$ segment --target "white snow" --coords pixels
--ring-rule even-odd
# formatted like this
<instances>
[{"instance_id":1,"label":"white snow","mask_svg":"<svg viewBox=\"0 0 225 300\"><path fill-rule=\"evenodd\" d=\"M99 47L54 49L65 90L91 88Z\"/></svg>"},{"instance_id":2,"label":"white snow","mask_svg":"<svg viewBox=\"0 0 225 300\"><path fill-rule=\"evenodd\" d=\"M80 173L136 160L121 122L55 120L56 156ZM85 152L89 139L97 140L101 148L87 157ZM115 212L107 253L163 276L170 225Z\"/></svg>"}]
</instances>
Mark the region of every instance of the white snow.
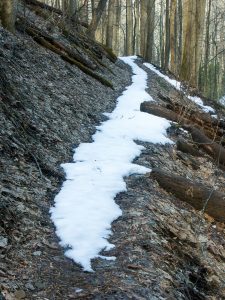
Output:
<instances>
[{"instance_id":1,"label":"white snow","mask_svg":"<svg viewBox=\"0 0 225 300\"><path fill-rule=\"evenodd\" d=\"M154 72L159 76L164 79L168 82L178 90L180 91L181 89L181 82L178 81L170 78L167 76L163 74L158 70L152 64L148 63L144 63L145 66ZM189 99L201 107L204 112L210 112L214 113L215 111L212 107L204 105L202 100L200 97L194 96L186 95Z\"/></svg>"},{"instance_id":2,"label":"white snow","mask_svg":"<svg viewBox=\"0 0 225 300\"><path fill-rule=\"evenodd\" d=\"M51 209L51 216L56 228L56 232L61 241L60 244L67 248L65 255L81 265L85 271L92 271L91 263L91 259L98 257L109 259L115 259L115 257L102 256L98 254L102 249L109 250L115 246L107 241L111 233L111 223L123 213L114 200L115 197L119 192L126 191L126 185L122 177L134 174L144 174L151 171L145 167L132 163L135 157L139 156L144 147L136 144L134 140L144 141L164 144L173 142L166 137L166 129L170 126L170 122L162 118L151 115L146 113L140 112L140 104L144 101L150 101L154 100L145 91L147 84L147 73L142 69L137 66L134 62L135 57L120 58L126 63L131 66L134 74L132 77L132 83L117 100L117 105L113 113L105 114L110 119L97 127L97 131L93 136L93 142L80 144L75 150L74 162L62 165L66 174L66 179L60 192L55 198L55 205Z\"/></svg>"},{"instance_id":3,"label":"white snow","mask_svg":"<svg viewBox=\"0 0 225 300\"><path fill-rule=\"evenodd\" d=\"M83 290L84 289L76 288L75 291L77 293L81 293Z\"/></svg>"},{"instance_id":4,"label":"white snow","mask_svg":"<svg viewBox=\"0 0 225 300\"><path fill-rule=\"evenodd\" d=\"M218 100L221 105L225 106L225 95L223 96Z\"/></svg>"}]
</instances>

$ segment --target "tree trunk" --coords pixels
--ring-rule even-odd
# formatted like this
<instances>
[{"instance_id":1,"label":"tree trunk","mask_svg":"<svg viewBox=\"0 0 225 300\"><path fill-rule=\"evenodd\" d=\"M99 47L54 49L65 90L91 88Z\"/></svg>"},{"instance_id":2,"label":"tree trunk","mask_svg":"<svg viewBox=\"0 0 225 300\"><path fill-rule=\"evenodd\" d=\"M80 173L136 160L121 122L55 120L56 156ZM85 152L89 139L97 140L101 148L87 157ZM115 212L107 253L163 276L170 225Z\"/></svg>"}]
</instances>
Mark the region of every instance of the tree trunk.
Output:
<instances>
[{"instance_id":1,"label":"tree trunk","mask_svg":"<svg viewBox=\"0 0 225 300\"><path fill-rule=\"evenodd\" d=\"M183 11L184 25L183 36L184 40L183 44L182 61L180 73L181 80L188 82L192 86L198 86L198 78L200 62L200 55L202 47L202 41L203 27L205 15L205 0L197 1L199 0L184 0Z\"/></svg>"},{"instance_id":2,"label":"tree trunk","mask_svg":"<svg viewBox=\"0 0 225 300\"><path fill-rule=\"evenodd\" d=\"M177 1L175 0L171 0L170 9L170 71L174 74L176 74L176 47L175 30L176 12Z\"/></svg>"},{"instance_id":3,"label":"tree trunk","mask_svg":"<svg viewBox=\"0 0 225 300\"><path fill-rule=\"evenodd\" d=\"M90 25L89 26L87 33L92 37L94 37L94 35L100 20L107 3L107 0L100 0L98 4L97 8L95 8Z\"/></svg>"},{"instance_id":4,"label":"tree trunk","mask_svg":"<svg viewBox=\"0 0 225 300\"><path fill-rule=\"evenodd\" d=\"M163 69L165 66L165 54L164 49L165 51L164 38L165 40L164 35L164 9L163 0L161 0L160 7L160 21L159 19L160 25L160 62L161 62L160 64Z\"/></svg>"},{"instance_id":5,"label":"tree trunk","mask_svg":"<svg viewBox=\"0 0 225 300\"><path fill-rule=\"evenodd\" d=\"M115 8L116 10L114 31L113 48L113 49L117 56L118 55L120 54L120 34L121 30L120 26L121 18L121 0L116 0Z\"/></svg>"},{"instance_id":6,"label":"tree trunk","mask_svg":"<svg viewBox=\"0 0 225 300\"><path fill-rule=\"evenodd\" d=\"M140 23L140 29L141 33L140 39L141 37L140 44L140 52L143 57L144 57L145 53L146 45L146 41L147 23L147 0L141 0L140 5L141 14Z\"/></svg>"},{"instance_id":7,"label":"tree trunk","mask_svg":"<svg viewBox=\"0 0 225 300\"><path fill-rule=\"evenodd\" d=\"M200 69L201 55L203 48L203 36L205 20L205 14L206 4L206 0L202 0L200 1L196 0L195 2L196 8L196 14L195 18L196 22L196 32L195 49L196 53L195 56L195 60L193 68L193 73L195 73L195 80L196 84L195 84L198 88L199 69Z\"/></svg>"},{"instance_id":8,"label":"tree trunk","mask_svg":"<svg viewBox=\"0 0 225 300\"><path fill-rule=\"evenodd\" d=\"M77 0L69 0L68 9L68 17L70 18L74 18L78 9L78 5Z\"/></svg>"},{"instance_id":9,"label":"tree trunk","mask_svg":"<svg viewBox=\"0 0 225 300\"><path fill-rule=\"evenodd\" d=\"M210 25L211 7L211 0L209 0L208 3L208 8L206 22L206 30L205 45L205 49L204 66L204 92L208 91L207 90L208 76L208 63L210 51L210 31L209 33Z\"/></svg>"},{"instance_id":10,"label":"tree trunk","mask_svg":"<svg viewBox=\"0 0 225 300\"><path fill-rule=\"evenodd\" d=\"M114 31L114 27L115 9L115 0L109 0L108 7L108 20L107 27L106 42L106 46L112 49L113 41L114 35L113 37Z\"/></svg>"},{"instance_id":11,"label":"tree trunk","mask_svg":"<svg viewBox=\"0 0 225 300\"><path fill-rule=\"evenodd\" d=\"M148 2L147 9L147 35L146 33L147 39L145 49L145 53L144 57L146 61L152 62L153 56L154 37L154 33L155 17L155 0L151 0Z\"/></svg>"},{"instance_id":12,"label":"tree trunk","mask_svg":"<svg viewBox=\"0 0 225 300\"><path fill-rule=\"evenodd\" d=\"M139 55L140 53L140 4L139 0L135 0L134 7L135 18L134 33L134 45L135 53Z\"/></svg>"},{"instance_id":13,"label":"tree trunk","mask_svg":"<svg viewBox=\"0 0 225 300\"><path fill-rule=\"evenodd\" d=\"M165 28L166 26L165 31L166 31L165 42L165 59L164 66L165 70L168 70L169 62L170 46L170 27L169 10L169 0L166 0L166 15Z\"/></svg>"},{"instance_id":14,"label":"tree trunk","mask_svg":"<svg viewBox=\"0 0 225 300\"><path fill-rule=\"evenodd\" d=\"M132 0L126 0L126 50L126 55L132 55L133 53L133 13Z\"/></svg>"},{"instance_id":15,"label":"tree trunk","mask_svg":"<svg viewBox=\"0 0 225 300\"><path fill-rule=\"evenodd\" d=\"M183 20L182 11L182 1L180 0L178 0L177 15L177 23L178 39L177 56L177 74L178 76L180 72L180 68L182 57L182 35L183 29L182 18Z\"/></svg>"},{"instance_id":16,"label":"tree trunk","mask_svg":"<svg viewBox=\"0 0 225 300\"><path fill-rule=\"evenodd\" d=\"M15 0L1 0L0 7L0 19L3 27L12 32L16 31L15 30L15 8L16 4Z\"/></svg>"}]
</instances>

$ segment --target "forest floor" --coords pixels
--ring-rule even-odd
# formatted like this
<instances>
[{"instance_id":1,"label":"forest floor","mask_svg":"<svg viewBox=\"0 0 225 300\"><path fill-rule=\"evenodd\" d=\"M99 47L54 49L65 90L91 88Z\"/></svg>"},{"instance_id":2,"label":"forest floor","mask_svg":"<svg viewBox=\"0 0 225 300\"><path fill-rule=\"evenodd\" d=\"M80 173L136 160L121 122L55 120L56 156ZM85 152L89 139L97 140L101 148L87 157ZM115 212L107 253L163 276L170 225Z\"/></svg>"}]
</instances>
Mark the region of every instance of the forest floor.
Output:
<instances>
[{"instance_id":1,"label":"forest floor","mask_svg":"<svg viewBox=\"0 0 225 300\"><path fill-rule=\"evenodd\" d=\"M74 148L82 142L90 142L96 126L106 119L101 113L112 111L116 104L116 99L131 82L132 71L120 59L114 64L104 58L108 68L99 71L113 83L114 90L103 85L77 68L64 61L57 55L39 46L29 37L19 32L15 37L0 28L0 97L0 188L1 192L0 207L0 299L37 299L41 300L88 299L225 299L225 252L224 225L201 213L163 190L150 175L133 175L126 178L127 191L117 195L116 201L124 214L111 225L113 233L109 240L116 246L106 254L117 258L114 262L98 258L92 261L93 273L84 272L80 266L64 256L64 250L59 245L54 226L50 219L49 211L65 177L59 164L71 161ZM146 147L139 158L134 159L136 163L149 168L157 167L211 187L216 186L218 190L225 192L224 171L219 169L211 158L202 151L200 157L193 158L190 154L181 153L176 147L176 142L180 137L189 142L191 135L173 122L167 132L169 138L174 141L173 145L163 145L148 143L140 143ZM166 95L174 92L174 87L144 66L142 59L137 59L138 65L148 73L148 85L147 92L160 104L159 92ZM201 110L193 104L194 109Z\"/></svg>"}]
</instances>

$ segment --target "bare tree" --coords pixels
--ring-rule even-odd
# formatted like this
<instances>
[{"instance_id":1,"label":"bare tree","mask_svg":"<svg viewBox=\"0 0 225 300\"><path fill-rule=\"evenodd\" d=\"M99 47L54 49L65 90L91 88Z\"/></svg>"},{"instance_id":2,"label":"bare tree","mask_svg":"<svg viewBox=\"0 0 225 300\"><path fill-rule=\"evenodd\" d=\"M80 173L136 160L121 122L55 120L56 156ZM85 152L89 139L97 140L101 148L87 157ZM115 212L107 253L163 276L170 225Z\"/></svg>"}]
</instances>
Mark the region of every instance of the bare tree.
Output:
<instances>
[{"instance_id":1,"label":"bare tree","mask_svg":"<svg viewBox=\"0 0 225 300\"><path fill-rule=\"evenodd\" d=\"M133 11L132 0L126 0L126 40L125 51L126 55L132 55L133 53Z\"/></svg>"},{"instance_id":2,"label":"bare tree","mask_svg":"<svg viewBox=\"0 0 225 300\"><path fill-rule=\"evenodd\" d=\"M165 57L164 66L165 70L168 70L169 63L170 47L170 18L169 20L170 13L169 8L170 10L170 4L169 0L166 0L166 12L165 29L165 49L164 53Z\"/></svg>"},{"instance_id":3,"label":"bare tree","mask_svg":"<svg viewBox=\"0 0 225 300\"><path fill-rule=\"evenodd\" d=\"M115 11L115 7L116 1L114 0L109 0L108 7L108 21L107 28L106 39L106 43L107 47L112 48L114 35L114 29Z\"/></svg>"},{"instance_id":4,"label":"bare tree","mask_svg":"<svg viewBox=\"0 0 225 300\"><path fill-rule=\"evenodd\" d=\"M155 18L155 0L149 0L147 4L147 24L146 37L146 41L144 57L147 61L151 62L153 57L154 36Z\"/></svg>"},{"instance_id":5,"label":"bare tree","mask_svg":"<svg viewBox=\"0 0 225 300\"><path fill-rule=\"evenodd\" d=\"M147 28L147 14L148 0L141 0L140 5L140 13L141 17L140 22L140 32L141 30L140 37L140 52L143 57L144 57L146 50L145 51L146 46L147 34L146 36Z\"/></svg>"},{"instance_id":6,"label":"bare tree","mask_svg":"<svg viewBox=\"0 0 225 300\"><path fill-rule=\"evenodd\" d=\"M93 37L98 25L102 15L107 3L107 0L100 0L97 7L93 10L93 13L91 22L88 29L88 34Z\"/></svg>"},{"instance_id":7,"label":"bare tree","mask_svg":"<svg viewBox=\"0 0 225 300\"><path fill-rule=\"evenodd\" d=\"M176 11L177 1L175 0L171 0L170 5L170 69L175 75L176 73Z\"/></svg>"},{"instance_id":8,"label":"bare tree","mask_svg":"<svg viewBox=\"0 0 225 300\"><path fill-rule=\"evenodd\" d=\"M202 39L203 27L205 16L205 8L206 0L197 1L199 0L185 0L183 8L184 29L182 59L180 74L182 80L189 82L193 86L198 86L198 74L200 63L200 54L202 43L201 44Z\"/></svg>"}]
</instances>

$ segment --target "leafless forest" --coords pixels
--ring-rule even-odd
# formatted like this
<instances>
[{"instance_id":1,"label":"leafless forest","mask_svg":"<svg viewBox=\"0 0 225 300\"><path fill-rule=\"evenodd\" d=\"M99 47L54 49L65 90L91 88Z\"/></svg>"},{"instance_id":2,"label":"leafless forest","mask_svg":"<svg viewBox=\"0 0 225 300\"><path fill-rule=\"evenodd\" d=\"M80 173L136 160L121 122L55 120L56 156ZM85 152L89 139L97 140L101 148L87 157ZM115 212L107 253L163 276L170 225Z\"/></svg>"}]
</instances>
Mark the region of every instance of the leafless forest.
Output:
<instances>
[{"instance_id":1,"label":"leafless forest","mask_svg":"<svg viewBox=\"0 0 225 300\"><path fill-rule=\"evenodd\" d=\"M145 60L153 63L167 71L172 73L186 84L186 86L197 87L205 96L216 100L223 96L225 92L225 57L224 48L225 0L219 0L117 0L47 0L43 2L50 6L63 12L65 21L69 19L75 23L80 22L91 36L111 49L118 55L139 55L143 56ZM2 3L2 23L13 30L13 10L16 10L17 3L12 0L4 0Z\"/></svg>"}]
</instances>

